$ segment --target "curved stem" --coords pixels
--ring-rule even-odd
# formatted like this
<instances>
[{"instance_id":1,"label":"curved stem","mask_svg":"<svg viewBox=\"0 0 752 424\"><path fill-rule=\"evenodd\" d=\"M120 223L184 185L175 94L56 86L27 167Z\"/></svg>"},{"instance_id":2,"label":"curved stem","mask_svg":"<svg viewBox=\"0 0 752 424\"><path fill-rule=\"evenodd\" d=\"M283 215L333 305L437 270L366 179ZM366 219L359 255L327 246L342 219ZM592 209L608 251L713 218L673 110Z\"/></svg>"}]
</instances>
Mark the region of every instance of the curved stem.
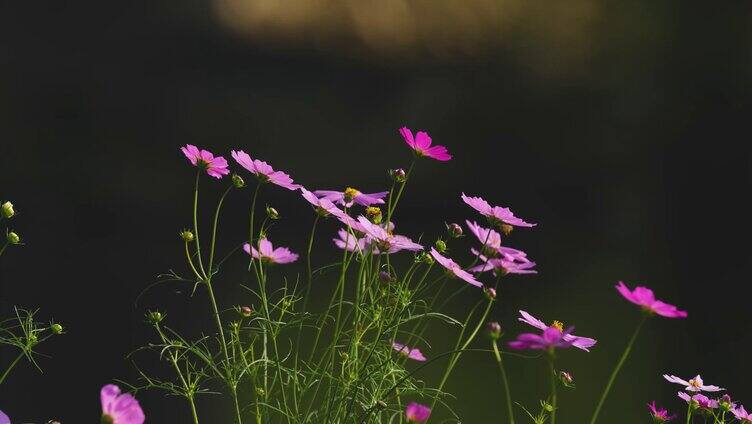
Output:
<instances>
[{"instance_id":1,"label":"curved stem","mask_svg":"<svg viewBox=\"0 0 752 424\"><path fill-rule=\"evenodd\" d=\"M505 392L505 396L510 424L514 424L514 418L513 409L510 391L506 371L502 359L501 353L498 348L498 344L495 339L492 343L494 354L500 371Z\"/></svg>"},{"instance_id":2,"label":"curved stem","mask_svg":"<svg viewBox=\"0 0 752 424\"><path fill-rule=\"evenodd\" d=\"M640 321L615 368L614 369L597 405L593 415L590 421L590 424L594 424L596 421L603 405L609 393L617 375L625 362L631 351L633 345L639 334L642 327L649 316L645 314Z\"/></svg>"},{"instance_id":3,"label":"curved stem","mask_svg":"<svg viewBox=\"0 0 752 424\"><path fill-rule=\"evenodd\" d=\"M216 237L218 225L218 220L221 209L224 201L227 195L234 186L229 186L225 191L221 197L218 203L215 213L213 222L211 243L209 259L208 266L210 274L213 274L213 264L215 253L216 241Z\"/></svg>"}]
</instances>

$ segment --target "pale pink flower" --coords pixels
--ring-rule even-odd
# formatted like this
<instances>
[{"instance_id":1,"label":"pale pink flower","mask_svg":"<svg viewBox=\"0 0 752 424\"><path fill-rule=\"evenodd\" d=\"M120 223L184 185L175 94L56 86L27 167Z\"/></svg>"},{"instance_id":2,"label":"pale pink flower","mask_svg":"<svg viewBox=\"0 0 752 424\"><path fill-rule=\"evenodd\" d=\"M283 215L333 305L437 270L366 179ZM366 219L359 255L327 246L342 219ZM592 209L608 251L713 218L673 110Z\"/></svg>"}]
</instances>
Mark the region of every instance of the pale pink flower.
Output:
<instances>
[{"instance_id":1,"label":"pale pink flower","mask_svg":"<svg viewBox=\"0 0 752 424\"><path fill-rule=\"evenodd\" d=\"M334 244L340 249L344 249L350 252L356 251L360 253L365 251L369 244L366 238L364 237L359 238L355 235L349 232L345 229L340 229L337 234L339 236L333 239Z\"/></svg>"},{"instance_id":2,"label":"pale pink flower","mask_svg":"<svg viewBox=\"0 0 752 424\"><path fill-rule=\"evenodd\" d=\"M242 150L236 151L231 151L231 155L237 163L250 172L254 174L263 182L269 182L289 190L295 190L301 187L299 184L294 184L292 179L289 175L282 171L276 171L266 162L259 160L255 160Z\"/></svg>"},{"instance_id":3,"label":"pale pink flower","mask_svg":"<svg viewBox=\"0 0 752 424\"><path fill-rule=\"evenodd\" d=\"M652 290L645 287L638 286L634 290L630 290L623 282L619 281L616 288L620 294L630 302L640 306L645 310L668 318L687 318L687 312L680 310L675 306L656 299Z\"/></svg>"},{"instance_id":4,"label":"pale pink flower","mask_svg":"<svg viewBox=\"0 0 752 424\"><path fill-rule=\"evenodd\" d=\"M484 263L475 266L469 269L470 272L477 273L492 271L494 275L499 275L503 276L509 274L537 274L537 270L531 269L536 266L536 263L528 260L524 252L516 251L524 255L524 261L510 260L505 256L497 258L488 258L473 249L473 253L478 254L478 256Z\"/></svg>"},{"instance_id":5,"label":"pale pink flower","mask_svg":"<svg viewBox=\"0 0 752 424\"><path fill-rule=\"evenodd\" d=\"M423 249L423 246L414 242L406 236L399 235L395 235L383 227L372 223L365 216L359 216L357 221L364 232L378 248L379 252L395 253L401 250L417 251Z\"/></svg>"},{"instance_id":6,"label":"pale pink flower","mask_svg":"<svg viewBox=\"0 0 752 424\"><path fill-rule=\"evenodd\" d=\"M245 243L243 246L244 251L249 254L255 259L257 259L265 263L276 264L285 264L293 262L298 259L298 254L291 252L288 248L284 247L273 248L272 243L265 238L259 239L259 249L252 247L249 243Z\"/></svg>"},{"instance_id":7,"label":"pale pink flower","mask_svg":"<svg viewBox=\"0 0 752 424\"><path fill-rule=\"evenodd\" d=\"M448 161L452 159L452 157L445 146L440 145L432 146L432 139L426 132L420 131L413 137L412 131L406 127L402 127L399 131L406 143L415 151L417 155L431 158L440 161Z\"/></svg>"},{"instance_id":8,"label":"pale pink flower","mask_svg":"<svg viewBox=\"0 0 752 424\"><path fill-rule=\"evenodd\" d=\"M462 193L461 197L464 202L479 212L496 225L506 225L514 227L532 227L538 225L533 223L529 223L515 216L509 208L497 206L492 206L486 201L479 197L470 197Z\"/></svg>"},{"instance_id":9,"label":"pale pink flower","mask_svg":"<svg viewBox=\"0 0 752 424\"><path fill-rule=\"evenodd\" d=\"M389 192L363 193L355 188L348 187L344 191L322 190L317 190L313 192L316 195L321 198L326 199L332 202L340 204L348 208L352 207L354 203L367 207L376 204L385 204L383 198L387 196Z\"/></svg>"},{"instance_id":10,"label":"pale pink flower","mask_svg":"<svg viewBox=\"0 0 752 424\"><path fill-rule=\"evenodd\" d=\"M743 405L738 406L740 407L734 409L731 411L736 418L743 424L751 424L752 422L752 413L748 413L745 409Z\"/></svg>"},{"instance_id":11,"label":"pale pink flower","mask_svg":"<svg viewBox=\"0 0 752 424\"><path fill-rule=\"evenodd\" d=\"M311 192L304 187L299 188L304 199L310 203L320 215L325 216L332 215L340 219L340 220L350 218L345 212L340 209L329 200L324 198L319 198L312 192Z\"/></svg>"},{"instance_id":12,"label":"pale pink flower","mask_svg":"<svg viewBox=\"0 0 752 424\"><path fill-rule=\"evenodd\" d=\"M430 253L435 260L446 269L449 274L455 277L459 278L476 287L483 287L482 283L475 279L473 275L466 271L459 265L451 259L441 255L436 249L432 247Z\"/></svg>"},{"instance_id":13,"label":"pale pink flower","mask_svg":"<svg viewBox=\"0 0 752 424\"><path fill-rule=\"evenodd\" d=\"M181 148L181 150L191 163L193 165L205 169L208 175L218 179L229 173L228 163L223 157L219 156L215 157L212 153L206 150L200 150L195 146L189 144Z\"/></svg>"},{"instance_id":14,"label":"pale pink flower","mask_svg":"<svg viewBox=\"0 0 752 424\"><path fill-rule=\"evenodd\" d=\"M110 424L143 424L145 420L145 416L137 400L130 394L121 394L120 387L110 384L102 387L100 393L102 412L102 422Z\"/></svg>"},{"instance_id":15,"label":"pale pink flower","mask_svg":"<svg viewBox=\"0 0 752 424\"><path fill-rule=\"evenodd\" d=\"M722 388L714 385L705 385L700 375L699 374L695 377L691 379L687 380L671 375L664 374L663 376L667 381L684 386L686 391L695 392L705 391L706 392L716 392L726 390Z\"/></svg>"},{"instance_id":16,"label":"pale pink flower","mask_svg":"<svg viewBox=\"0 0 752 424\"><path fill-rule=\"evenodd\" d=\"M714 409L718 407L718 403L717 400L711 399L704 395L700 394L691 395L684 392L678 392L678 397L687 402L688 403L692 402L696 402L697 406L701 408L708 409Z\"/></svg>"},{"instance_id":17,"label":"pale pink flower","mask_svg":"<svg viewBox=\"0 0 752 424\"><path fill-rule=\"evenodd\" d=\"M544 330L550 328L554 328L560 331L565 331L562 323L558 321L554 321L550 326L545 324L544 322L525 311L521 310L519 312L521 316L518 320L539 329ZM563 336L565 341L571 342L572 345L582 350L587 351L597 343L595 339L584 337L576 336L570 333Z\"/></svg>"},{"instance_id":18,"label":"pale pink flower","mask_svg":"<svg viewBox=\"0 0 752 424\"><path fill-rule=\"evenodd\" d=\"M400 354L405 356L416 361L425 362L427 359L418 348L410 348L403 344L397 342L393 342L392 345L393 349Z\"/></svg>"}]
</instances>

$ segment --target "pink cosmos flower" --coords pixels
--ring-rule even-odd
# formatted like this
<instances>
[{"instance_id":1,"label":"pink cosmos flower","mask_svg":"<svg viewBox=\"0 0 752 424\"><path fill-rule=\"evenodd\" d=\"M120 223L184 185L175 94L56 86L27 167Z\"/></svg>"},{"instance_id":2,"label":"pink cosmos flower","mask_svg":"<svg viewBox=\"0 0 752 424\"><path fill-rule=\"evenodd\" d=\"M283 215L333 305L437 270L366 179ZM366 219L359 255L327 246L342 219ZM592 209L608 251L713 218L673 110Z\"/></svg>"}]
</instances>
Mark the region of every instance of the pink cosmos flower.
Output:
<instances>
[{"instance_id":1,"label":"pink cosmos flower","mask_svg":"<svg viewBox=\"0 0 752 424\"><path fill-rule=\"evenodd\" d=\"M324 198L319 198L312 192L301 186L300 189L302 195L316 210L320 215L325 216L332 215L340 219L346 219L345 217L350 218L346 214L329 200Z\"/></svg>"},{"instance_id":2,"label":"pink cosmos flower","mask_svg":"<svg viewBox=\"0 0 752 424\"><path fill-rule=\"evenodd\" d=\"M405 412L406 418L409 423L422 424L426 423L431 415L431 411L430 407L415 402L411 402L411 403L407 405Z\"/></svg>"},{"instance_id":3,"label":"pink cosmos flower","mask_svg":"<svg viewBox=\"0 0 752 424\"><path fill-rule=\"evenodd\" d=\"M120 387L110 384L104 386L101 390L100 394L102 410L102 423L115 424L143 424L145 420L145 416L137 400L130 394L121 394Z\"/></svg>"},{"instance_id":4,"label":"pink cosmos flower","mask_svg":"<svg viewBox=\"0 0 752 424\"><path fill-rule=\"evenodd\" d=\"M477 273L492 271L494 275L499 275L503 276L509 274L537 274L537 271L531 268L535 267L536 263L531 261L519 262L513 260L509 260L505 258L487 258L483 255L478 255L484 263L475 266L469 269L470 272Z\"/></svg>"},{"instance_id":5,"label":"pink cosmos flower","mask_svg":"<svg viewBox=\"0 0 752 424\"><path fill-rule=\"evenodd\" d=\"M675 414L670 416L666 409L661 409L656 406L655 401L647 405L650 411L652 416L655 423L662 423L670 421L677 417Z\"/></svg>"},{"instance_id":6,"label":"pink cosmos flower","mask_svg":"<svg viewBox=\"0 0 752 424\"><path fill-rule=\"evenodd\" d=\"M293 183L293 179L287 174L281 171L276 171L267 163L260 160L255 160L242 150L236 151L231 151L231 155L237 163L250 172L254 174L263 182L269 182L289 190L296 190L302 186Z\"/></svg>"},{"instance_id":7,"label":"pink cosmos flower","mask_svg":"<svg viewBox=\"0 0 752 424\"><path fill-rule=\"evenodd\" d=\"M539 350L547 350L557 348L567 348L572 346L572 341L565 339L570 335L572 328L562 331L554 327L550 327L544 330L542 334L524 333L517 336L517 339L508 343L510 348L520 350L526 349Z\"/></svg>"},{"instance_id":8,"label":"pink cosmos flower","mask_svg":"<svg viewBox=\"0 0 752 424\"><path fill-rule=\"evenodd\" d=\"M678 392L678 397L689 403L692 402L697 402L698 407L708 409L714 409L718 407L718 403L717 400L711 399L704 395L700 394L690 395L684 392Z\"/></svg>"},{"instance_id":9,"label":"pink cosmos flower","mask_svg":"<svg viewBox=\"0 0 752 424\"><path fill-rule=\"evenodd\" d=\"M418 156L427 157L440 161L448 161L452 159L452 157L445 146L440 145L432 146L432 139L426 132L420 131L413 137L412 131L406 127L402 127L399 131L406 143L415 151Z\"/></svg>"},{"instance_id":10,"label":"pink cosmos flower","mask_svg":"<svg viewBox=\"0 0 752 424\"><path fill-rule=\"evenodd\" d=\"M427 359L421 352L418 348L410 348L403 344L397 342L393 342L392 345L393 349L398 352L398 353L416 361L425 362Z\"/></svg>"},{"instance_id":11,"label":"pink cosmos flower","mask_svg":"<svg viewBox=\"0 0 752 424\"><path fill-rule=\"evenodd\" d=\"M352 252L356 251L361 252L365 251L368 246L368 242L365 237L361 238L357 238L354 234L352 234L345 229L341 229L337 233L338 237L332 239L334 243L338 248L348 250L346 251Z\"/></svg>"},{"instance_id":12,"label":"pink cosmos flower","mask_svg":"<svg viewBox=\"0 0 752 424\"><path fill-rule=\"evenodd\" d=\"M401 250L417 251L423 249L423 246L414 242L406 236L398 235L394 235L382 226L371 223L365 216L359 216L357 221L365 234L369 237L379 250L381 252L395 253Z\"/></svg>"},{"instance_id":13,"label":"pink cosmos flower","mask_svg":"<svg viewBox=\"0 0 752 424\"><path fill-rule=\"evenodd\" d=\"M470 197L462 193L461 196L462 200L467 204L489 219L490 222L503 227L505 225L513 227L532 227L538 225L533 223L529 223L515 216L509 208L497 206L492 206L486 201L479 197ZM504 231L510 231L511 229Z\"/></svg>"},{"instance_id":14,"label":"pink cosmos flower","mask_svg":"<svg viewBox=\"0 0 752 424\"><path fill-rule=\"evenodd\" d=\"M632 291L621 281L619 281L616 288L622 296L632 303L642 306L644 310L669 318L687 318L687 312L680 310L675 306L656 300L652 290L645 287L638 286Z\"/></svg>"},{"instance_id":15,"label":"pink cosmos flower","mask_svg":"<svg viewBox=\"0 0 752 424\"><path fill-rule=\"evenodd\" d=\"M466 220L466 224L471 231L481 243L485 243L483 247L480 251L476 249L471 249L472 253L477 256L481 253L491 256L499 255L503 258L509 261L524 262L529 262L526 253L520 250L501 245L501 235L494 230L485 228L479 225L475 221Z\"/></svg>"},{"instance_id":16,"label":"pink cosmos flower","mask_svg":"<svg viewBox=\"0 0 752 424\"><path fill-rule=\"evenodd\" d=\"M205 169L208 175L218 179L222 178L225 175L229 174L228 163L223 157L219 156L215 157L212 153L206 150L200 150L195 146L189 144L181 148L181 150L191 163L193 165Z\"/></svg>"},{"instance_id":17,"label":"pink cosmos flower","mask_svg":"<svg viewBox=\"0 0 752 424\"><path fill-rule=\"evenodd\" d=\"M558 321L554 321L551 326L546 325L544 322L536 318L527 312L522 310L519 311L521 317L517 319L534 327L545 331L550 328L554 328L561 332L565 330L562 323ZM589 348L593 347L597 342L595 339L577 336L569 333L563 336L564 340L571 342L572 345L582 350L589 352Z\"/></svg>"},{"instance_id":18,"label":"pink cosmos flower","mask_svg":"<svg viewBox=\"0 0 752 424\"><path fill-rule=\"evenodd\" d=\"M430 253L435 260L447 270L449 274L461 279L476 287L483 287L483 284L475 279L473 275L462 269L463 268L451 259L441 255L436 249L432 247Z\"/></svg>"},{"instance_id":19,"label":"pink cosmos flower","mask_svg":"<svg viewBox=\"0 0 752 424\"><path fill-rule=\"evenodd\" d=\"M243 245L243 250L254 258L266 263L275 264L285 264L295 262L298 258L298 254L293 253L287 247L279 247L274 250L272 243L265 238L259 240L259 250L247 243Z\"/></svg>"},{"instance_id":20,"label":"pink cosmos flower","mask_svg":"<svg viewBox=\"0 0 752 424\"><path fill-rule=\"evenodd\" d=\"M732 411L731 411L736 418L743 424L748 424L752 423L752 413L748 413L743 406L740 405L738 408L732 409ZM0 422L2 422L1 419Z\"/></svg>"},{"instance_id":21,"label":"pink cosmos flower","mask_svg":"<svg viewBox=\"0 0 752 424\"><path fill-rule=\"evenodd\" d=\"M9 418L6 414L1 411L0 412L0 424L11 424L11 422Z\"/></svg>"},{"instance_id":22,"label":"pink cosmos flower","mask_svg":"<svg viewBox=\"0 0 752 424\"><path fill-rule=\"evenodd\" d=\"M664 374L663 376L667 381L678 384L684 386L686 391L693 392L698 392L702 391L709 392L716 392L725 390L726 389L713 385L705 385L700 375L699 374L695 377L691 379L687 380L682 379L673 375Z\"/></svg>"},{"instance_id":23,"label":"pink cosmos flower","mask_svg":"<svg viewBox=\"0 0 752 424\"><path fill-rule=\"evenodd\" d=\"M342 192L329 190L317 190L312 193L321 198L326 199L332 202L340 204L348 208L352 207L354 203L367 207L376 204L385 204L383 198L387 196L389 192L367 193L363 193L356 189L349 187Z\"/></svg>"}]
</instances>

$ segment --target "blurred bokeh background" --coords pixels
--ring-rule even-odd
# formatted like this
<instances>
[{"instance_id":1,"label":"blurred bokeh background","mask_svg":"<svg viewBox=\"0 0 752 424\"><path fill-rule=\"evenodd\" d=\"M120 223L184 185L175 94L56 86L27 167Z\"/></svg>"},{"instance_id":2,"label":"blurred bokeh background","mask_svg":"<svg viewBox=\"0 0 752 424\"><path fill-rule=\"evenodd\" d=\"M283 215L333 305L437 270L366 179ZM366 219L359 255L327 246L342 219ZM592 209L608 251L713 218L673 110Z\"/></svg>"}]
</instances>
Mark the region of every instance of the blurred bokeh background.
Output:
<instances>
[{"instance_id":1,"label":"blurred bokeh background","mask_svg":"<svg viewBox=\"0 0 752 424\"><path fill-rule=\"evenodd\" d=\"M421 162L400 210L398 225L408 234L433 239L447 222L475 216L457 197L462 190L513 208L521 216L540 223L534 231L515 231L508 244L525 249L539 264L539 276L509 279L494 314L512 334L524 329L514 318L521 307L549 321L557 318L600 341L592 353L564 352L560 366L573 372L578 388L562 396L561 423L584 423L639 316L612 288L617 279L653 286L660 296L690 311L685 321L654 320L647 326L602 415L603 423L649 422L644 404L654 399L677 411L676 387L661 380L660 373L702 376L752 404L748 355L752 348L749 293L750 176L749 138L752 4L743 0L718 3L574 0L567 2L533 2L517 0L186 0L111 2L4 2L0 4L0 198L13 200L19 213L13 225L27 244L4 255L0 263L0 311L7 316L15 305L42 307L42 316L63 321L70 334L42 347L44 375L22 365L0 389L0 408L21 422L42 422L55 417L67 424L98 420L98 387L117 378L133 380L136 372L124 355L152 337L142 318L145 309L160 306L178 328L197 328L208 318L204 296L187 299L186 286L161 286L138 297L160 272L183 269L178 231L189 224L193 172L177 149L188 142L222 153L239 147L285 170L310 188L340 188L351 184L370 192L387 188L386 169L409 164L409 154L395 130L402 125L426 130L456 156L450 163ZM465 423L489 422L503 409L499 382L491 355L467 355L448 387L458 396L452 403ZM302 252L311 217L299 197L283 190L267 190L265 200L283 213L273 238ZM531 407L547 394L543 362L508 360L515 398ZM181 400L145 392L139 396L151 423L187 423ZM243 239L248 193L231 197L226 210L224 250ZM220 300L230 307L242 294L236 284L246 277L231 275ZM208 399L202 412L206 422L223 422L223 403ZM316 246L324 258L331 254L332 223L323 226ZM456 314L466 310L475 298L452 305ZM430 353L442 352L441 327ZM429 371L421 377L434 382L439 376ZM205 184L216 195L222 183Z\"/></svg>"}]
</instances>

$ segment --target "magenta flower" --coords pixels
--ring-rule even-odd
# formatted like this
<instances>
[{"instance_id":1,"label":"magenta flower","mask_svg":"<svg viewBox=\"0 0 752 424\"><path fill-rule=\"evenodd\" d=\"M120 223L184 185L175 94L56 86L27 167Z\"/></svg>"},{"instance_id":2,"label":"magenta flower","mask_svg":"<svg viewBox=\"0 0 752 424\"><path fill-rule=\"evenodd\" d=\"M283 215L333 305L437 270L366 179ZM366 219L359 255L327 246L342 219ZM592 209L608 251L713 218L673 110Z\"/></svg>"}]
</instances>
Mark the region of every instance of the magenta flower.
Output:
<instances>
[{"instance_id":1,"label":"magenta flower","mask_svg":"<svg viewBox=\"0 0 752 424\"><path fill-rule=\"evenodd\" d=\"M538 225L533 223L529 223L515 216L509 208L497 206L492 206L486 201L479 197L470 197L462 193L461 197L463 201L483 215L491 222L495 225L500 225L504 229L505 233L511 231L511 227L532 227ZM510 227L504 227L505 225Z\"/></svg>"},{"instance_id":2,"label":"magenta flower","mask_svg":"<svg viewBox=\"0 0 752 424\"><path fill-rule=\"evenodd\" d=\"M740 405L739 407L732 410L733 415L743 424L748 424L752 423L752 413L748 413L743 406ZM2 421L0 418L0 424Z\"/></svg>"},{"instance_id":3,"label":"magenta flower","mask_svg":"<svg viewBox=\"0 0 752 424\"><path fill-rule=\"evenodd\" d=\"M298 254L293 253L287 247L279 247L274 250L272 243L265 238L259 240L259 247L258 251L255 247L251 247L249 243L245 243L243 246L244 251L249 254L255 259L257 259L265 263L274 264L285 264L295 262L298 258Z\"/></svg>"},{"instance_id":4,"label":"magenta flower","mask_svg":"<svg viewBox=\"0 0 752 424\"><path fill-rule=\"evenodd\" d=\"M702 391L709 392L716 392L725 390L726 389L713 385L705 385L700 375L699 374L695 377L691 379L687 380L682 379L673 375L668 375L664 374L663 376L667 381L684 386L686 391L693 392L698 392Z\"/></svg>"},{"instance_id":5,"label":"magenta flower","mask_svg":"<svg viewBox=\"0 0 752 424\"><path fill-rule=\"evenodd\" d=\"M356 251L362 253L368 246L368 242L366 238L358 238L353 234L344 229L340 229L337 234L339 236L333 239L334 244L340 249L344 249L350 252Z\"/></svg>"},{"instance_id":6,"label":"magenta flower","mask_svg":"<svg viewBox=\"0 0 752 424\"><path fill-rule=\"evenodd\" d=\"M415 402L411 402L406 408L405 413L408 423L422 424L426 423L432 413L430 407Z\"/></svg>"},{"instance_id":7,"label":"magenta flower","mask_svg":"<svg viewBox=\"0 0 752 424\"><path fill-rule=\"evenodd\" d=\"M301 186L300 189L302 196L315 208L316 212L323 216L332 215L340 219L344 219L351 218L340 209L329 200L324 198L319 198L312 192Z\"/></svg>"},{"instance_id":8,"label":"magenta flower","mask_svg":"<svg viewBox=\"0 0 752 424\"><path fill-rule=\"evenodd\" d=\"M410 359L421 362L425 362L427 359L421 352L418 348L410 348L403 344L396 342L392 342L392 348L400 354L405 356Z\"/></svg>"},{"instance_id":9,"label":"magenta flower","mask_svg":"<svg viewBox=\"0 0 752 424\"><path fill-rule=\"evenodd\" d=\"M536 318L527 312L522 310L519 311L521 317L517 319L534 327L545 331L550 328L555 328L560 332L564 331L563 323L555 321L549 326L542 321ZM572 345L582 350L589 352L589 348L593 347L598 342L594 339L585 337L576 336L569 333L563 336L564 340L571 342Z\"/></svg>"},{"instance_id":10,"label":"magenta flower","mask_svg":"<svg viewBox=\"0 0 752 424\"><path fill-rule=\"evenodd\" d=\"M483 255L477 255L485 262L469 269L470 272L476 273L480 273L488 271L493 271L494 276L499 275L503 276L509 274L537 274L537 271L531 268L535 267L537 263L529 261L523 262L518 262L504 258L487 258Z\"/></svg>"},{"instance_id":11,"label":"magenta flower","mask_svg":"<svg viewBox=\"0 0 752 424\"><path fill-rule=\"evenodd\" d=\"M632 303L642 306L643 310L669 318L687 318L687 312L680 310L675 306L663 302L655 299L653 291L645 287L638 286L632 291L621 281L619 281L616 288L622 296Z\"/></svg>"},{"instance_id":12,"label":"magenta flower","mask_svg":"<svg viewBox=\"0 0 752 424\"><path fill-rule=\"evenodd\" d=\"M402 127L399 131L406 143L415 151L418 156L431 158L440 161L448 161L452 159L452 157L445 146L440 145L432 146L432 139L426 132L420 131L413 137L412 131L406 127Z\"/></svg>"},{"instance_id":13,"label":"magenta flower","mask_svg":"<svg viewBox=\"0 0 752 424\"><path fill-rule=\"evenodd\" d=\"M714 409L718 407L718 403L716 400L708 398L708 397L702 394L696 394L692 396L684 392L678 392L678 397L689 403L693 402L696 403L699 408L710 409Z\"/></svg>"},{"instance_id":14,"label":"magenta flower","mask_svg":"<svg viewBox=\"0 0 752 424\"><path fill-rule=\"evenodd\" d=\"M362 230L371 240L376 246L380 252L396 253L401 250L417 251L423 249L423 246L414 242L406 236L399 235L395 235L383 227L372 223L365 216L359 216L357 220Z\"/></svg>"},{"instance_id":15,"label":"magenta flower","mask_svg":"<svg viewBox=\"0 0 752 424\"><path fill-rule=\"evenodd\" d=\"M206 150L200 150L195 146L189 144L181 148L181 150L191 163L193 165L205 169L208 175L219 179L230 173L227 162L223 157L219 156L215 157L212 153Z\"/></svg>"},{"instance_id":16,"label":"magenta flower","mask_svg":"<svg viewBox=\"0 0 752 424\"><path fill-rule=\"evenodd\" d=\"M520 350L526 349L539 350L548 350L558 348L567 348L572 346L572 341L565 338L570 335L571 328L561 332L558 328L550 327L544 330L542 334L524 333L517 336L517 339L508 343L510 348Z\"/></svg>"},{"instance_id":17,"label":"magenta flower","mask_svg":"<svg viewBox=\"0 0 752 424\"><path fill-rule=\"evenodd\" d=\"M675 414L670 416L666 409L661 409L656 406L655 401L647 405L650 411L654 421L654 423L662 423L670 421L677 417Z\"/></svg>"},{"instance_id":18,"label":"magenta flower","mask_svg":"<svg viewBox=\"0 0 752 424\"><path fill-rule=\"evenodd\" d=\"M269 182L289 190L296 190L302 186L293 183L293 179L287 174L281 171L275 171L267 162L252 159L248 154L241 150L237 151L231 151L231 155L237 163L250 172L254 174L263 182Z\"/></svg>"},{"instance_id":19,"label":"magenta flower","mask_svg":"<svg viewBox=\"0 0 752 424\"><path fill-rule=\"evenodd\" d=\"M100 394L102 410L102 423L113 424L143 424L145 420L145 416L137 400L130 394L121 394L120 387L110 384L104 386L101 390Z\"/></svg>"},{"instance_id":20,"label":"magenta flower","mask_svg":"<svg viewBox=\"0 0 752 424\"><path fill-rule=\"evenodd\" d=\"M11 422L9 418L6 414L1 411L0 412L0 424L11 424Z\"/></svg>"},{"instance_id":21,"label":"magenta flower","mask_svg":"<svg viewBox=\"0 0 752 424\"><path fill-rule=\"evenodd\" d=\"M329 190L317 190L312 193L321 198L326 199L332 202L340 204L348 208L352 207L354 203L367 207L376 204L383 204L385 203L383 199L389 192L367 193L363 193L356 189L349 187L342 192Z\"/></svg>"},{"instance_id":22,"label":"magenta flower","mask_svg":"<svg viewBox=\"0 0 752 424\"><path fill-rule=\"evenodd\" d=\"M476 287L483 287L483 284L475 279L473 275L462 269L462 267L449 258L442 256L436 249L432 247L430 253L435 260L446 269L449 274L453 276L461 279Z\"/></svg>"}]
</instances>

